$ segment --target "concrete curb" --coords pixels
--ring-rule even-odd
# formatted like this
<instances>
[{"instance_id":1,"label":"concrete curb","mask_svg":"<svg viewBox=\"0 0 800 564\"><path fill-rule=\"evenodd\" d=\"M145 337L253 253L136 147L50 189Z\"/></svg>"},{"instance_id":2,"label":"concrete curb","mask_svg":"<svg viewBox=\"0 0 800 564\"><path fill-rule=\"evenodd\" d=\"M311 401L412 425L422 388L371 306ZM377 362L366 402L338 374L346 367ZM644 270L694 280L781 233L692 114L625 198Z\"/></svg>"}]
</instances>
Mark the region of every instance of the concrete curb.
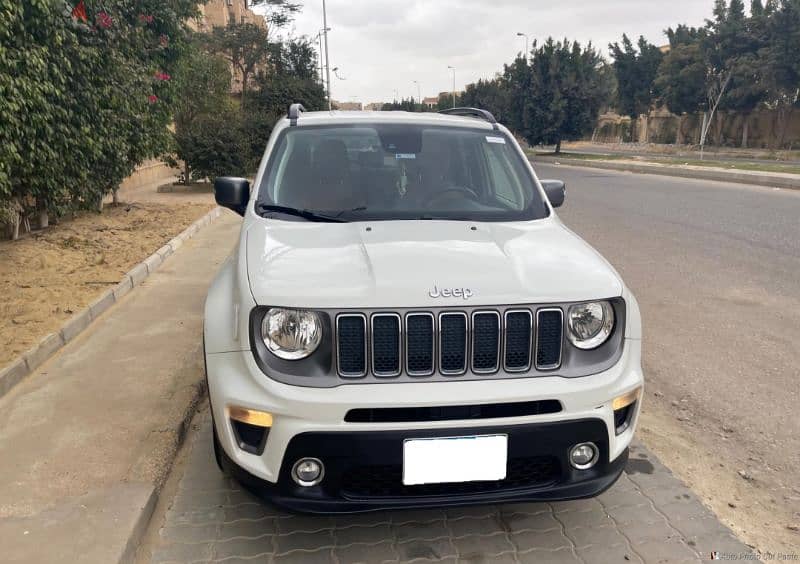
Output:
<instances>
[{"instance_id":1,"label":"concrete curb","mask_svg":"<svg viewBox=\"0 0 800 564\"><path fill-rule=\"evenodd\" d=\"M86 308L77 313L64 324L59 331L46 336L36 345L6 366L0 369L0 398L7 394L10 390L28 376L63 347L81 334L99 317L124 296L159 268L166 258L172 254L185 242L194 236L200 229L213 223L222 214L222 208L216 207L191 225L154 254L132 268L125 276L118 285L105 291Z\"/></svg>"},{"instance_id":2,"label":"concrete curb","mask_svg":"<svg viewBox=\"0 0 800 564\"><path fill-rule=\"evenodd\" d=\"M529 157L534 164L539 163L556 164L636 173L660 175L665 176L755 185L767 187L800 190L800 175L796 175L750 171L731 171L694 166L673 166L641 163L577 159L546 157Z\"/></svg>"}]
</instances>

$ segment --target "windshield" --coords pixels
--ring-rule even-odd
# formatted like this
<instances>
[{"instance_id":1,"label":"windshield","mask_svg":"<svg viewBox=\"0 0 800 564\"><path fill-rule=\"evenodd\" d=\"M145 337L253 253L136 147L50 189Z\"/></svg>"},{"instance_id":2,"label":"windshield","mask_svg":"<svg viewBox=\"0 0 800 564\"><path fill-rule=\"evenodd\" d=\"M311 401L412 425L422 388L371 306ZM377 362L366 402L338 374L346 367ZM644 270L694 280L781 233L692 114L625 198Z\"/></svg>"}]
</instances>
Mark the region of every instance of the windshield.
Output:
<instances>
[{"instance_id":1,"label":"windshield","mask_svg":"<svg viewBox=\"0 0 800 564\"><path fill-rule=\"evenodd\" d=\"M510 138L498 131L419 125L375 125L286 128L278 141L260 189L258 203L265 212L270 205L292 208L346 221L422 219L489 221L513 221L537 219L547 216L548 210L535 186L532 176Z\"/></svg>"}]
</instances>

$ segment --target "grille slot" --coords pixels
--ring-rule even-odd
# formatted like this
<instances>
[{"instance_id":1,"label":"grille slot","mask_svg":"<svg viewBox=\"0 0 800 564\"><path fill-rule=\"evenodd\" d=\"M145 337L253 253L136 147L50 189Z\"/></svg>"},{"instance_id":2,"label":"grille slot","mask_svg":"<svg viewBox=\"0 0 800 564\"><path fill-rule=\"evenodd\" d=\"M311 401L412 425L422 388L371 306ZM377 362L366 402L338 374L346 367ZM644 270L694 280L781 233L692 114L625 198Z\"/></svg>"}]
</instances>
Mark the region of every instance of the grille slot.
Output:
<instances>
[{"instance_id":1,"label":"grille slot","mask_svg":"<svg viewBox=\"0 0 800 564\"><path fill-rule=\"evenodd\" d=\"M537 313L536 354L536 368L540 370L553 370L558 368L561 363L563 323L563 312L559 309L539 309Z\"/></svg>"},{"instance_id":2,"label":"grille slot","mask_svg":"<svg viewBox=\"0 0 800 564\"><path fill-rule=\"evenodd\" d=\"M339 374L344 377L354 378L366 376L367 360L366 331L366 317L361 314L342 314L337 317L337 359Z\"/></svg>"},{"instance_id":3,"label":"grille slot","mask_svg":"<svg viewBox=\"0 0 800 564\"><path fill-rule=\"evenodd\" d=\"M472 370L476 373L492 373L498 370L499 366L500 337L500 317L499 313L491 311L473 313L472 318Z\"/></svg>"},{"instance_id":4,"label":"grille slot","mask_svg":"<svg viewBox=\"0 0 800 564\"><path fill-rule=\"evenodd\" d=\"M435 340L434 317L431 313L411 313L406 315L406 367L408 375L417 377L430 376L434 373L434 356Z\"/></svg>"},{"instance_id":5,"label":"grille slot","mask_svg":"<svg viewBox=\"0 0 800 564\"><path fill-rule=\"evenodd\" d=\"M467 344L468 340L467 329L467 315L461 312L441 313L439 319L439 364L441 373L445 375L460 375L466 373L467 363Z\"/></svg>"},{"instance_id":6,"label":"grille slot","mask_svg":"<svg viewBox=\"0 0 800 564\"><path fill-rule=\"evenodd\" d=\"M529 370L531 363L531 343L533 331L532 313L528 310L510 310L505 313L505 334L504 367L507 372L522 372Z\"/></svg>"},{"instance_id":7,"label":"grille slot","mask_svg":"<svg viewBox=\"0 0 800 564\"><path fill-rule=\"evenodd\" d=\"M374 375L380 377L394 377L399 375L401 371L401 347L400 316L392 313L386 314L376 314L371 317L372 328L371 326L372 336L371 340L372 348L372 370Z\"/></svg>"}]
</instances>

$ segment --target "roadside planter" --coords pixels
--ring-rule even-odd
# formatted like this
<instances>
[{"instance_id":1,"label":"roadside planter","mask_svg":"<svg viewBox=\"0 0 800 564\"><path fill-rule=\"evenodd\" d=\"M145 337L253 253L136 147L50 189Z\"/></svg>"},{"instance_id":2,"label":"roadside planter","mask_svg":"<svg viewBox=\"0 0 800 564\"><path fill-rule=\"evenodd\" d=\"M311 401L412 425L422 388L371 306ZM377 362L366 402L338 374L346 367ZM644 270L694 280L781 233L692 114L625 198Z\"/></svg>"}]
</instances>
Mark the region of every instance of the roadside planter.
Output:
<instances>
[{"instance_id":1,"label":"roadside planter","mask_svg":"<svg viewBox=\"0 0 800 564\"><path fill-rule=\"evenodd\" d=\"M612 266L560 222L554 210L565 201L564 183L539 179L511 134L487 112L463 107L438 114L305 112L295 104L275 127L253 185L241 178L218 178L215 188L217 202L244 217L239 244L212 284L205 304L205 358L214 425L214 451L219 465L272 502L299 511L322 513L355 512L391 508L570 499L594 496L611 486L623 471L642 402L641 327L638 304Z\"/></svg>"}]
</instances>

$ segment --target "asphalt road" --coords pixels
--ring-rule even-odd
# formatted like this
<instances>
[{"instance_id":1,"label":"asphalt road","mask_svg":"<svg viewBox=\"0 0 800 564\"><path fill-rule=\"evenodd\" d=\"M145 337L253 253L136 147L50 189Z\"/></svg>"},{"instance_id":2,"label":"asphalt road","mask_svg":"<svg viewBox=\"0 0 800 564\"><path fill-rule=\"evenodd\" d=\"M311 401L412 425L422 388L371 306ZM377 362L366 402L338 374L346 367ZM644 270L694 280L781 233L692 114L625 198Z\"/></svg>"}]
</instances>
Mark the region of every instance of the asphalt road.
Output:
<instances>
[{"instance_id":1,"label":"asphalt road","mask_svg":"<svg viewBox=\"0 0 800 564\"><path fill-rule=\"evenodd\" d=\"M540 178L558 178L567 181L567 199L559 214L563 221L598 249L619 271L640 302L644 326L644 364L648 389L646 408L654 417L653 443L644 435L645 442L722 513L742 530L757 526L750 510L781 515L767 525L780 529L790 545L800 546L800 536L795 528L800 521L800 418L797 414L800 388L800 192L543 164L535 166ZM763 503L716 499L732 487L738 495L767 499ZM670 426L686 440L672 442Z\"/></svg>"}]
</instances>

